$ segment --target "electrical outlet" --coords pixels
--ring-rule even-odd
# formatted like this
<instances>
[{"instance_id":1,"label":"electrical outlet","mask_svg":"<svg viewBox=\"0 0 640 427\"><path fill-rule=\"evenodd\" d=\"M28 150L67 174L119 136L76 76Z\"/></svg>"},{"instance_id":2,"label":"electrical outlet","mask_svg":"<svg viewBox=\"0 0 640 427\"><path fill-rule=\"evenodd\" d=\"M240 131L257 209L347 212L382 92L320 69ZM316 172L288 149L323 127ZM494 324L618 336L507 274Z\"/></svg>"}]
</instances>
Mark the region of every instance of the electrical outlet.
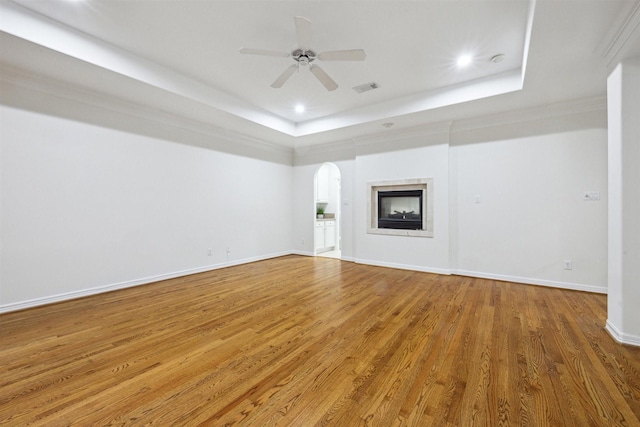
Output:
<instances>
[{"instance_id":1,"label":"electrical outlet","mask_svg":"<svg viewBox=\"0 0 640 427\"><path fill-rule=\"evenodd\" d=\"M305 240L303 238L301 241L301 245L304 245L305 244Z\"/></svg>"},{"instance_id":2,"label":"electrical outlet","mask_svg":"<svg viewBox=\"0 0 640 427\"><path fill-rule=\"evenodd\" d=\"M212 256L212 248L208 248L207 250L207 254L208 256Z\"/></svg>"},{"instance_id":3,"label":"electrical outlet","mask_svg":"<svg viewBox=\"0 0 640 427\"><path fill-rule=\"evenodd\" d=\"M230 246L227 246L226 248L226 252L227 254L231 252L231 250Z\"/></svg>"},{"instance_id":4,"label":"electrical outlet","mask_svg":"<svg viewBox=\"0 0 640 427\"><path fill-rule=\"evenodd\" d=\"M570 260L564 260L564 270L572 270L572 261Z\"/></svg>"}]
</instances>

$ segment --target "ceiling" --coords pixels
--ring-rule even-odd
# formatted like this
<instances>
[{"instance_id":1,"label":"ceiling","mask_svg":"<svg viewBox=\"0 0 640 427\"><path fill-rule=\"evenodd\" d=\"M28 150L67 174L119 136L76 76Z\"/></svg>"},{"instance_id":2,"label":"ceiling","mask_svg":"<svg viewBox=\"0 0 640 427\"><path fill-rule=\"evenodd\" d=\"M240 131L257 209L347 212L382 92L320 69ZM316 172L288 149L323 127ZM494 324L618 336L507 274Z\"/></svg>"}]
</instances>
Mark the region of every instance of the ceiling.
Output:
<instances>
[{"instance_id":1,"label":"ceiling","mask_svg":"<svg viewBox=\"0 0 640 427\"><path fill-rule=\"evenodd\" d=\"M606 95L606 77L618 60L640 55L640 0L500 0L344 1L94 0L1 0L2 68L37 74L100 93L283 146L292 147L337 141L385 131L422 124L499 113L569 100ZM248 47L289 53L297 47L294 16L304 16L312 22L311 48L317 52L347 49L364 49L365 61L315 61L340 87L328 92L304 66L277 90L269 85L293 62L292 58L239 54L239 48ZM460 54L472 55L471 65L461 68L455 64ZM353 87L374 82L379 88L358 94ZM503 53L504 61L491 62L492 56ZM302 114L293 110L298 103L307 107Z\"/></svg>"}]
</instances>

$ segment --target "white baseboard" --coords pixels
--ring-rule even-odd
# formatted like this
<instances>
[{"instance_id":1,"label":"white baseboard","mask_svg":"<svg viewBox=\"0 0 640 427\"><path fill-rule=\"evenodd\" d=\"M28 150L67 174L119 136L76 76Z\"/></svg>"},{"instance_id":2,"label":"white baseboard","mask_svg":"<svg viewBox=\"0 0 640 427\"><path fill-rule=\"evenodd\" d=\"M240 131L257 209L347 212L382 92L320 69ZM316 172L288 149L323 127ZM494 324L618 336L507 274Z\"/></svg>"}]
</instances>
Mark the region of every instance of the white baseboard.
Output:
<instances>
[{"instance_id":1,"label":"white baseboard","mask_svg":"<svg viewBox=\"0 0 640 427\"><path fill-rule=\"evenodd\" d=\"M391 263L376 261L361 259L354 259L353 261L360 264L392 268L415 271L440 274L447 275L451 275L451 270L433 267L429 267L410 265L407 264Z\"/></svg>"},{"instance_id":2,"label":"white baseboard","mask_svg":"<svg viewBox=\"0 0 640 427\"><path fill-rule=\"evenodd\" d=\"M545 280L543 279L522 277L473 271L461 270L452 270L451 273L457 275L481 278L504 281L542 286L552 287L564 289L576 290L597 293L607 294L607 286L600 286L588 285L565 282Z\"/></svg>"},{"instance_id":3,"label":"white baseboard","mask_svg":"<svg viewBox=\"0 0 640 427\"><path fill-rule=\"evenodd\" d=\"M291 251L290 254L304 256L315 256L313 252L303 251L293 250L295 251Z\"/></svg>"},{"instance_id":4,"label":"white baseboard","mask_svg":"<svg viewBox=\"0 0 640 427\"><path fill-rule=\"evenodd\" d=\"M43 297L35 299L0 305L0 314L73 299L89 296L112 291L151 283L163 280L195 274L214 270L259 261L292 254L291 250L286 252L275 253L262 256L248 258L210 265L174 272L159 275L151 276L113 284Z\"/></svg>"},{"instance_id":5,"label":"white baseboard","mask_svg":"<svg viewBox=\"0 0 640 427\"><path fill-rule=\"evenodd\" d=\"M53 295L14 303L0 305L0 314L63 301L151 283L158 281L244 264L293 254L304 256L314 256L313 252L299 251L285 251L261 256L248 258L153 276L92 288L66 293ZM459 275L528 284L607 294L607 286L596 286L545 280L462 270L455 270L375 261L350 257L343 257L342 260L361 264L447 275L454 274ZM626 335L618 332L613 326L607 323L607 329L615 339L626 344L640 345L640 337Z\"/></svg>"},{"instance_id":6,"label":"white baseboard","mask_svg":"<svg viewBox=\"0 0 640 427\"><path fill-rule=\"evenodd\" d=\"M628 334L621 331L616 327L607 319L605 328L610 335L611 335L613 339L619 343L629 345L636 346L640 346L640 335Z\"/></svg>"},{"instance_id":7,"label":"white baseboard","mask_svg":"<svg viewBox=\"0 0 640 427\"><path fill-rule=\"evenodd\" d=\"M313 257L318 255L312 252L304 251L299 251L295 250L290 252L291 254L296 255ZM340 259L341 261L354 262L356 260L352 257L343 255Z\"/></svg>"}]
</instances>

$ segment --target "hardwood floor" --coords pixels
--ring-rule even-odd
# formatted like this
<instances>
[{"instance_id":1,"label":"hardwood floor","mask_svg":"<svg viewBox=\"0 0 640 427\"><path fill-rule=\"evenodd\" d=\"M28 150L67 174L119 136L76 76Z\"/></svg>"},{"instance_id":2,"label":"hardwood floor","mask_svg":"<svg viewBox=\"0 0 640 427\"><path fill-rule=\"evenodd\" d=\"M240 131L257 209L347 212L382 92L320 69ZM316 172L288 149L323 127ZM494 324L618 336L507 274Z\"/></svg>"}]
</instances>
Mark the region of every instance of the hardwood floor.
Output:
<instances>
[{"instance_id":1,"label":"hardwood floor","mask_svg":"<svg viewBox=\"0 0 640 427\"><path fill-rule=\"evenodd\" d=\"M606 296L580 292L454 276L446 276L360 265L332 259L288 256L8 314L0 315L0 425L94 426L111 425L372 426L640 426L640 348L619 345L605 332Z\"/></svg>"}]
</instances>

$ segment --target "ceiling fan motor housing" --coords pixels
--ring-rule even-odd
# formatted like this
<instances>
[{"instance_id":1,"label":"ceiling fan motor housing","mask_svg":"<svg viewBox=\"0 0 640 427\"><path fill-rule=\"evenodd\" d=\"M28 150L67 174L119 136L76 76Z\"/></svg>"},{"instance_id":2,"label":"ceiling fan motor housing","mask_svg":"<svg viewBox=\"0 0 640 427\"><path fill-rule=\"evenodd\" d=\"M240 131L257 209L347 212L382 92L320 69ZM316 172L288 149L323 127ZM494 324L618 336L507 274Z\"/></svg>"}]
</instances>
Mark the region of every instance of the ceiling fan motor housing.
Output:
<instances>
[{"instance_id":1,"label":"ceiling fan motor housing","mask_svg":"<svg viewBox=\"0 0 640 427\"><path fill-rule=\"evenodd\" d=\"M317 58L317 54L311 50L296 49L290 53L291 55L296 62L303 66L306 66Z\"/></svg>"}]
</instances>

